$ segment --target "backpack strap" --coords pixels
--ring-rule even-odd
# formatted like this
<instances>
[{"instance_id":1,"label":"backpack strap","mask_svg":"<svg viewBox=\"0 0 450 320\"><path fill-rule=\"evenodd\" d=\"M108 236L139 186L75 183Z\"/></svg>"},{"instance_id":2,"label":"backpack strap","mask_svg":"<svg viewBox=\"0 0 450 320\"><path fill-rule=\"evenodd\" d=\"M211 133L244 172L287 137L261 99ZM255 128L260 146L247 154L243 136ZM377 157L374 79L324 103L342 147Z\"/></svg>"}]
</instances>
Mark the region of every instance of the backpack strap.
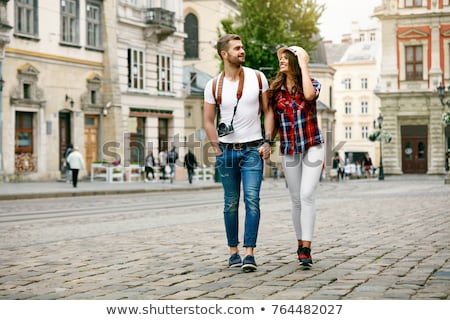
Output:
<instances>
[{"instance_id":1,"label":"backpack strap","mask_svg":"<svg viewBox=\"0 0 450 320\"><path fill-rule=\"evenodd\" d=\"M259 89L259 109L258 114L261 114L262 108L262 84L261 75L259 71L255 70L256 75L258 79Z\"/></svg>"}]
</instances>

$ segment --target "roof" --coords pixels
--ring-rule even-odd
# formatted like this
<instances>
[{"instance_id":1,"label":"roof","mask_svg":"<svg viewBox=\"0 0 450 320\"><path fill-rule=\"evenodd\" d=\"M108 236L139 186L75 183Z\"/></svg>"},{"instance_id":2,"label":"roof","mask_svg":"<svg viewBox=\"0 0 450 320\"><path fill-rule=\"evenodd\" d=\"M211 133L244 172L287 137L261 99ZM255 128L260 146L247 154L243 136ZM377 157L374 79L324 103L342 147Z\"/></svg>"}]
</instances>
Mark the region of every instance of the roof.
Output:
<instances>
[{"instance_id":1,"label":"roof","mask_svg":"<svg viewBox=\"0 0 450 320\"><path fill-rule=\"evenodd\" d=\"M185 88L187 95L199 95L203 96L204 92L204 87L205 89L207 82L213 78L209 75L191 66L183 66L183 88Z\"/></svg>"}]
</instances>

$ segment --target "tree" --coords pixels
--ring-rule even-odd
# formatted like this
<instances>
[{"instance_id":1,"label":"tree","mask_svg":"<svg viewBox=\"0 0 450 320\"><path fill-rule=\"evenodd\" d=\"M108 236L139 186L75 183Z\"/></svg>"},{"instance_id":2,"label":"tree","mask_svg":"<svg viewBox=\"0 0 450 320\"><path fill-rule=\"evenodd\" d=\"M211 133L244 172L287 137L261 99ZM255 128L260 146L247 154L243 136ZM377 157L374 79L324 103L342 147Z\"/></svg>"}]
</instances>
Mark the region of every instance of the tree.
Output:
<instances>
[{"instance_id":1,"label":"tree","mask_svg":"<svg viewBox=\"0 0 450 320\"><path fill-rule=\"evenodd\" d=\"M307 52L312 52L318 44L318 40L313 39L319 32L317 24L320 17L325 9L324 5L318 5L315 0L272 0L268 1L256 0L237 0L240 7L240 15L235 20L229 19L225 19L221 21L223 30L227 33L232 33L239 34L243 41L246 52L246 65L250 67L264 71L268 78L272 78L275 74L278 68L278 61L276 53L279 47L295 45L302 46Z\"/></svg>"}]
</instances>

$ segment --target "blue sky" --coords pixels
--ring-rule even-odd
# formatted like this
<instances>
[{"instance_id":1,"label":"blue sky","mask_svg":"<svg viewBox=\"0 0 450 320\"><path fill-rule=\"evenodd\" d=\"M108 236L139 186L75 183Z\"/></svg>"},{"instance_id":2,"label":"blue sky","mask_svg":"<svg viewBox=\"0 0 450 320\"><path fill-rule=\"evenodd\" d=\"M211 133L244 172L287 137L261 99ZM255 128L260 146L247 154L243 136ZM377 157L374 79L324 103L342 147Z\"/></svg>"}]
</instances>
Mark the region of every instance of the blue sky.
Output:
<instances>
[{"instance_id":1,"label":"blue sky","mask_svg":"<svg viewBox=\"0 0 450 320\"><path fill-rule=\"evenodd\" d=\"M381 5L382 0L316 0L316 2L320 4L325 3L327 7L321 18L319 27L321 31L321 36L326 40L333 40L333 42L339 43L343 33L350 33L352 21L358 21L361 27L370 25L370 15L372 14L375 7Z\"/></svg>"}]
</instances>

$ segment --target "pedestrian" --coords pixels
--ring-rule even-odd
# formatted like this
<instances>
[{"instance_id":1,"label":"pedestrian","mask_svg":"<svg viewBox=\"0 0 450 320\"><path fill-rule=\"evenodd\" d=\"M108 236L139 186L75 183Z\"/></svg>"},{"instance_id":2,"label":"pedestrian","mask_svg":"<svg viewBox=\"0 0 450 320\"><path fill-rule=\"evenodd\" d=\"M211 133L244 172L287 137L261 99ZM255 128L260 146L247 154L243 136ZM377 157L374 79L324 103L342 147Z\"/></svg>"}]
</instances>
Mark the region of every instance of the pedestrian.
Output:
<instances>
[{"instance_id":1,"label":"pedestrian","mask_svg":"<svg viewBox=\"0 0 450 320\"><path fill-rule=\"evenodd\" d=\"M335 152L335 154L332 160L332 169L336 171L337 181L342 180L343 182L345 171L343 165L343 161L338 152Z\"/></svg>"},{"instance_id":2,"label":"pedestrian","mask_svg":"<svg viewBox=\"0 0 450 320\"><path fill-rule=\"evenodd\" d=\"M254 250L256 246L260 220L260 191L263 174L263 160L268 159L271 151L271 139L274 122L273 111L268 108L266 92L268 85L266 77L260 72L244 66L245 58L245 51L240 36L232 34L226 34L217 41L217 52L223 62L224 68L222 73L208 82L204 91L204 120L206 133L216 157L216 166L219 173L224 192L224 221L230 256L228 262L228 267L237 267L241 266L244 272L256 271L257 267L254 255ZM246 256L242 259L239 253L239 217L238 213L241 183L243 187L243 195L245 206L245 217L243 241ZM261 126L261 114L264 114L264 136Z\"/></svg>"},{"instance_id":3,"label":"pedestrian","mask_svg":"<svg viewBox=\"0 0 450 320\"><path fill-rule=\"evenodd\" d=\"M77 188L78 179L79 171L80 169L84 169L85 167L84 161L83 157L79 151L79 147L75 146L72 151L69 155L67 159L67 160L70 165L70 166L72 173L72 183L74 188Z\"/></svg>"},{"instance_id":4,"label":"pedestrian","mask_svg":"<svg viewBox=\"0 0 450 320\"><path fill-rule=\"evenodd\" d=\"M166 174L167 158L167 153L165 149L162 149L159 153L158 157L159 159L159 165L161 173L161 178L163 181L164 182L166 178Z\"/></svg>"},{"instance_id":5,"label":"pedestrian","mask_svg":"<svg viewBox=\"0 0 450 320\"><path fill-rule=\"evenodd\" d=\"M174 177L175 179L176 165L176 161L177 161L179 157L175 147L174 145L171 150L171 151L168 152L167 157L167 162L170 168L170 183L173 183Z\"/></svg>"},{"instance_id":6,"label":"pedestrian","mask_svg":"<svg viewBox=\"0 0 450 320\"><path fill-rule=\"evenodd\" d=\"M268 92L269 105L274 109L275 119L280 140L280 150L286 181L290 195L292 210L292 218L297 240L297 257L300 265L308 268L312 266L311 246L316 218L315 199L315 194L319 181L323 165L324 151L323 145L324 141L317 119L317 107L316 102L320 93L321 85L317 80L310 77L308 68L309 56L303 48L296 46L280 48L277 52L279 63L279 70Z\"/></svg>"},{"instance_id":7,"label":"pedestrian","mask_svg":"<svg viewBox=\"0 0 450 320\"><path fill-rule=\"evenodd\" d=\"M189 149L187 154L185 155L184 160L184 167L187 169L188 177L189 184L192 184L193 174L194 176L194 171L198 164L195 156L190 149Z\"/></svg>"},{"instance_id":8,"label":"pedestrian","mask_svg":"<svg viewBox=\"0 0 450 320\"><path fill-rule=\"evenodd\" d=\"M149 178L150 172L152 175L152 181L155 182L155 173L154 175L155 160L153 154L154 153L150 150L149 150L145 160L145 168L144 166L145 174L145 182L149 182L150 180L150 176Z\"/></svg>"},{"instance_id":9,"label":"pedestrian","mask_svg":"<svg viewBox=\"0 0 450 320\"><path fill-rule=\"evenodd\" d=\"M362 168L363 168L366 175L366 177L371 178L372 174L372 168L373 166L371 158L369 155L370 154L366 152L364 157L362 161Z\"/></svg>"},{"instance_id":10,"label":"pedestrian","mask_svg":"<svg viewBox=\"0 0 450 320\"><path fill-rule=\"evenodd\" d=\"M66 148L64 152L64 157L65 173L66 183L71 183L72 181L72 172L69 164L67 160L68 155L73 151L73 144L71 143L69 143Z\"/></svg>"}]
</instances>

